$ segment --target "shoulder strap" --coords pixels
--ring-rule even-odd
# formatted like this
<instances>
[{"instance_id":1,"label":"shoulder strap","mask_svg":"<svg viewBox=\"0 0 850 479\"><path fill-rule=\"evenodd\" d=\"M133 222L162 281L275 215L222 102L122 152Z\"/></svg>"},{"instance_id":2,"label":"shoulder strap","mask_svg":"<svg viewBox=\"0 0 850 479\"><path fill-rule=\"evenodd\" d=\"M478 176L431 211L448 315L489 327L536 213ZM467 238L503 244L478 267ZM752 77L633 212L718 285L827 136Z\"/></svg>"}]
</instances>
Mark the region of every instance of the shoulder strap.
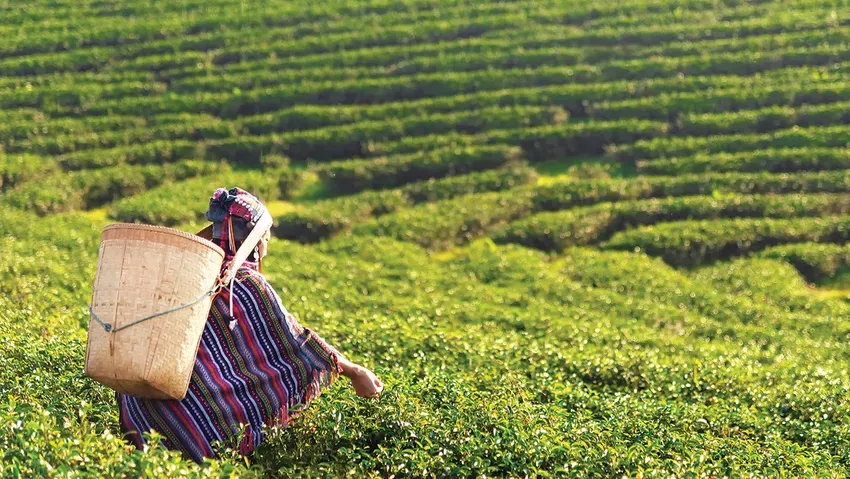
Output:
<instances>
[{"instance_id":1,"label":"shoulder strap","mask_svg":"<svg viewBox=\"0 0 850 479\"><path fill-rule=\"evenodd\" d=\"M238 249L235 254L222 279L224 284L229 284L233 279L239 269L258 243L265 232L271 228L273 221L272 217L268 212L264 212L262 216L257 220L254 227L245 240Z\"/></svg>"}]
</instances>

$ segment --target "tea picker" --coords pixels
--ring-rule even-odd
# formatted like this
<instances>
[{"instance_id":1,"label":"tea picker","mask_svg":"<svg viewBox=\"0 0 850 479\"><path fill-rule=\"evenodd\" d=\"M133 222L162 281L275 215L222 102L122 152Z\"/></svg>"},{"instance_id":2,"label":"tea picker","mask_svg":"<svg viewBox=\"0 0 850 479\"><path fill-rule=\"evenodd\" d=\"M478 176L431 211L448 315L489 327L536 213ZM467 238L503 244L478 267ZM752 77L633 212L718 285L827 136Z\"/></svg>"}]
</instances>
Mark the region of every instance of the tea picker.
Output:
<instances>
[{"instance_id":1,"label":"tea picker","mask_svg":"<svg viewBox=\"0 0 850 479\"><path fill-rule=\"evenodd\" d=\"M384 385L371 371L346 359L313 331L304 327L285 309L277 293L261 272L261 260L266 256L272 219L264 205L254 196L240 188L218 189L213 193L205 216L213 223L197 235L159 226L120 224L104 227L92 299L85 369L86 375L116 391L121 429L138 448L144 446L144 432L157 431L168 448L178 450L197 461L216 456L216 443L233 446L246 455L262 443L265 435L264 426L287 424L297 408L304 407L340 374L350 379L358 396L377 397Z\"/></svg>"}]
</instances>

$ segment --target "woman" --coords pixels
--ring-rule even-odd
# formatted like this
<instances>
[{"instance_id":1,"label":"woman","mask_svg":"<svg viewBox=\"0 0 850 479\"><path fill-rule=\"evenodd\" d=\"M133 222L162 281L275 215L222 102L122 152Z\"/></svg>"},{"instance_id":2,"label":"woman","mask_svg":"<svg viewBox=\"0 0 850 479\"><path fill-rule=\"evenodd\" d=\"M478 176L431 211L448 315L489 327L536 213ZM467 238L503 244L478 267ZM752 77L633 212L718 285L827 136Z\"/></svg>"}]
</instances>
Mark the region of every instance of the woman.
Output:
<instances>
[{"instance_id":1,"label":"woman","mask_svg":"<svg viewBox=\"0 0 850 479\"><path fill-rule=\"evenodd\" d=\"M363 397L376 397L384 386L370 370L349 361L312 331L301 326L286 310L277 294L260 272L259 263L266 254L269 236L268 231L239 270L232 286L221 290L214 299L202 336L187 394L183 400L153 400L118 394L121 428L140 449L145 441L142 433L153 430L163 436L165 447L181 451L196 462L215 455L216 442L233 446L242 454L248 454L264 440L263 425L288 424L293 408L306 405L340 373L349 378L357 394ZM265 209L264 205L254 196L239 188L228 190L220 188L213 193L206 216L212 223L212 238L225 250L224 270Z\"/></svg>"}]
</instances>

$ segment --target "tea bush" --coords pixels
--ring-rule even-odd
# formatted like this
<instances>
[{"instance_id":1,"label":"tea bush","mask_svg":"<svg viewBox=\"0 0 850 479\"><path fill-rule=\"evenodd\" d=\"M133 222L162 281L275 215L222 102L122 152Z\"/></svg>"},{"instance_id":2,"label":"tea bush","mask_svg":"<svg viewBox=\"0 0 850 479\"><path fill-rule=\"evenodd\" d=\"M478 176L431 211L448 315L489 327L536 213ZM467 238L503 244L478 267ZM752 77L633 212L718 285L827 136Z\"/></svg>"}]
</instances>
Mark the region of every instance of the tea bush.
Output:
<instances>
[{"instance_id":1,"label":"tea bush","mask_svg":"<svg viewBox=\"0 0 850 479\"><path fill-rule=\"evenodd\" d=\"M825 323L833 318L842 317L847 314L848 302L840 300L818 300L814 298L801 273L805 274L789 262L760 258L742 258L728 263L720 263L696 271L695 279L732 294L744 295L760 302L777 307L793 315L804 313L814 317L807 320L807 329L811 331L829 330ZM775 248L793 247L797 245L786 245Z\"/></svg>"},{"instance_id":2,"label":"tea bush","mask_svg":"<svg viewBox=\"0 0 850 479\"><path fill-rule=\"evenodd\" d=\"M688 175L661 177L643 177L632 179L614 179L571 181L563 181L537 187L535 191L535 208L539 210L557 210L607 201L618 201L651 198L725 194L770 194L801 193L835 193L846 192L850 183L850 176L846 171L805 173L795 175L758 173L748 174L720 174Z\"/></svg>"},{"instance_id":3,"label":"tea bush","mask_svg":"<svg viewBox=\"0 0 850 479\"><path fill-rule=\"evenodd\" d=\"M102 168L126 164L152 164L174 162L183 159L190 159L198 157L198 144L187 140L167 141L163 140L128 146L124 146L107 149L82 150L63 155L58 158L59 163L64 169L73 170Z\"/></svg>"},{"instance_id":4,"label":"tea bush","mask_svg":"<svg viewBox=\"0 0 850 479\"><path fill-rule=\"evenodd\" d=\"M706 87L729 88L734 87L743 88L761 85L779 87L785 82L802 79L818 83L835 80L820 69L804 66L785 68L773 71L761 78L716 75L650 79L638 81L618 81L578 84L559 84L537 87L487 90L407 101L393 101L385 103L358 105L298 105L260 115L246 117L240 121L250 133L257 134L268 131L281 131L311 129L360 121L373 121L393 117L406 117L422 114L429 115L479 109L489 105L539 105L550 104L561 105L573 115L586 117L588 102L651 96L672 92L694 92ZM352 56L351 64L337 66L341 68L355 66L361 62L403 61L423 47L434 49L434 45L426 44L419 46L406 46L391 50L359 50L349 53L346 57L324 55L292 58L292 62L313 61L325 63ZM277 63L267 62L260 65L250 64L245 68L262 67L275 71L281 66ZM553 41L562 41L562 34L552 35ZM439 51L450 49L444 45ZM499 40L489 39L491 43Z\"/></svg>"},{"instance_id":5,"label":"tea bush","mask_svg":"<svg viewBox=\"0 0 850 479\"><path fill-rule=\"evenodd\" d=\"M840 243L847 241L849 235L846 217L823 218L781 219L762 218L758 219L733 219L717 221L688 221L665 223L617 233L605 244L606 248L644 251L651 255L659 255L673 265L689 266L761 250L769 246L791 243L813 242Z\"/></svg>"},{"instance_id":6,"label":"tea bush","mask_svg":"<svg viewBox=\"0 0 850 479\"><path fill-rule=\"evenodd\" d=\"M847 245L839 244L800 243L778 246L767 249L758 255L762 257L786 261L794 266L811 282L833 277L840 271L850 265L850 258Z\"/></svg>"},{"instance_id":7,"label":"tea bush","mask_svg":"<svg viewBox=\"0 0 850 479\"><path fill-rule=\"evenodd\" d=\"M426 247L439 248L465 242L493 228L529 213L532 207L531 195L526 191L513 191L509 194L499 193L486 193L466 196L434 203L428 203L386 215L382 217L359 224L353 228L353 234L382 235L415 242Z\"/></svg>"},{"instance_id":8,"label":"tea bush","mask_svg":"<svg viewBox=\"0 0 850 479\"><path fill-rule=\"evenodd\" d=\"M24 142L17 142L7 146L7 151L30 151L48 155L56 155L97 148L114 148L146 142L175 140L191 140L229 138L237 135L237 129L233 124L217 119L205 117L201 118L185 118L185 122L148 125L135 128L125 128L118 131L102 131L89 133L75 132L70 134L51 136L39 136Z\"/></svg>"},{"instance_id":9,"label":"tea bush","mask_svg":"<svg viewBox=\"0 0 850 479\"><path fill-rule=\"evenodd\" d=\"M760 134L748 133L699 137L677 137L639 141L633 144L617 148L613 152L618 159L625 161L645 160L661 158L687 156L696 154L737 153L772 148L795 148L818 147L841 148L846 146L846 136L850 128L843 126L827 126L825 127L793 128Z\"/></svg>"},{"instance_id":10,"label":"tea bush","mask_svg":"<svg viewBox=\"0 0 850 479\"><path fill-rule=\"evenodd\" d=\"M296 182L296 174L287 169L262 171L256 170L233 170L225 174L209 175L154 188L144 193L117 201L109 209L109 217L122 222L137 222L167 225L171 226L202 219L204 213L207 209L210 195L218 187L230 188L237 184L255 194L264 201L275 200L290 192Z\"/></svg>"},{"instance_id":11,"label":"tea bush","mask_svg":"<svg viewBox=\"0 0 850 479\"><path fill-rule=\"evenodd\" d=\"M15 185L40 176L52 173L58 170L56 163L46 158L33 155L7 155L5 154L0 157L0 191L5 190Z\"/></svg>"},{"instance_id":12,"label":"tea bush","mask_svg":"<svg viewBox=\"0 0 850 479\"><path fill-rule=\"evenodd\" d=\"M803 171L845 170L850 166L850 153L842 148L783 148L759 150L737 153L698 154L694 156L680 157L638 162L636 167L641 173L651 175L671 175L708 172L762 172L789 173Z\"/></svg>"},{"instance_id":13,"label":"tea bush","mask_svg":"<svg viewBox=\"0 0 850 479\"><path fill-rule=\"evenodd\" d=\"M456 175L495 168L520 161L522 152L519 148L499 145L474 147L438 149L418 154L384 158L344 161L323 165L317 171L319 175L333 191L340 193L351 193L371 189L386 189L417 181Z\"/></svg>"},{"instance_id":14,"label":"tea bush","mask_svg":"<svg viewBox=\"0 0 850 479\"><path fill-rule=\"evenodd\" d=\"M455 197L477 193L507 190L536 180L536 175L532 169L520 164L506 169L499 169L446 178L415 182L394 190L369 191L354 195L321 201L307 208L286 213L276 219L277 224L274 231L277 236L309 243L318 241L348 229L355 224L373 217L384 215L417 203L447 200Z\"/></svg>"},{"instance_id":15,"label":"tea bush","mask_svg":"<svg viewBox=\"0 0 850 479\"><path fill-rule=\"evenodd\" d=\"M3 202L10 206L34 211L42 215L73 210L96 208L125 196L138 194L162 184L186 179L201 175L209 175L223 170L222 165L194 160L190 160L164 165L124 165L93 170L86 170L67 172L56 172L42 177L37 181L30 181L9 190L2 195Z\"/></svg>"},{"instance_id":16,"label":"tea bush","mask_svg":"<svg viewBox=\"0 0 850 479\"><path fill-rule=\"evenodd\" d=\"M355 228L353 232L377 235L387 234L398 239L408 239L433 249L443 248L469 240L500 228L506 220L517 220L538 212L560 210L602 203L666 197L806 193L841 193L847 191L847 175L844 171L804 174L796 176L764 174L727 174L687 175L679 177L646 177L634 179L568 180L546 184L522 186L498 193L476 194L426 205L409 210L393 208L394 213ZM543 217L556 222L563 218L577 218L577 223L567 220L564 236L582 231L584 240L590 241L600 233L597 229L613 220L611 212L606 212L603 207L582 218L567 210L562 217L556 215ZM318 229L316 234L289 235L285 237L313 241L347 228L347 222L336 221L336 226L330 227L331 222L312 216L307 221L306 229ZM775 212L783 210L792 215L794 210L817 212L843 211L843 199L834 205L810 206L793 202L770 207ZM737 201L733 196L724 200L705 200L709 204L714 202L716 206L707 208L705 214L727 203L730 215L736 209L743 215L748 201L745 197ZM298 213L291 213L282 221L286 222L299 218ZM332 212L318 212L326 218L339 218ZM445 236L454 230L455 240L447 241ZM445 215L452 220L440 221L436 215ZM547 248L551 239L541 239ZM688 203L671 201L671 205ZM678 213L685 214L688 206ZM490 218L482 223L480 218ZM561 230L554 234L561 237ZM755 206L756 211L764 206Z\"/></svg>"},{"instance_id":17,"label":"tea bush","mask_svg":"<svg viewBox=\"0 0 850 479\"><path fill-rule=\"evenodd\" d=\"M590 113L593 118L612 120L628 118L642 118L654 120L671 120L675 123L677 132L697 136L727 133L761 132L790 127L797 124L810 126L843 123L840 112L843 108L841 101L845 98L847 85L842 82L808 85L804 88L799 85L773 85L768 88L742 91L738 88L704 92L689 92L626 100L594 105ZM810 107L791 108L800 105L815 105Z\"/></svg>"},{"instance_id":18,"label":"tea bush","mask_svg":"<svg viewBox=\"0 0 850 479\"><path fill-rule=\"evenodd\" d=\"M662 222L701 219L761 217L772 218L807 216L850 215L850 201L845 194L823 194L819 195L781 195L777 196L739 195L721 196L717 198L705 196L676 197L615 203L604 203L591 207L540 213L510 224L504 231L496 233L494 239L499 243L512 242L549 251L559 251L574 245L583 245L604 241L616 232L640 226L647 226Z\"/></svg>"},{"instance_id":19,"label":"tea bush","mask_svg":"<svg viewBox=\"0 0 850 479\"><path fill-rule=\"evenodd\" d=\"M843 95L841 91L843 84L832 88L828 85L818 85L815 91L808 90L804 93L798 92L790 103L794 106L803 105L796 108L778 107L724 114L688 115L681 120L678 130L685 134L697 135L751 132L764 132L797 126L804 127L838 124L846 124L850 118L846 113L847 103L839 101Z\"/></svg>"}]
</instances>

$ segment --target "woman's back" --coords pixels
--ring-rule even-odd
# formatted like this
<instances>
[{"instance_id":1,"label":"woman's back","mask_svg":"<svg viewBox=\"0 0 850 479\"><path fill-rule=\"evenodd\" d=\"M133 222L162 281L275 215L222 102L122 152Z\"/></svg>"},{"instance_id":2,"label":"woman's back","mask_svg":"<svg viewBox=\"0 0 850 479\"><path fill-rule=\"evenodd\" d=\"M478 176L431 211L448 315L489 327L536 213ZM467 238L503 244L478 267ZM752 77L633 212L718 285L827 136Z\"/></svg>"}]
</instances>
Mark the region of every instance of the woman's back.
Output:
<instances>
[{"instance_id":1,"label":"woman's back","mask_svg":"<svg viewBox=\"0 0 850 479\"><path fill-rule=\"evenodd\" d=\"M118 394L121 427L139 448L144 441L139 432L154 430L163 435L166 447L180 451L197 461L214 456L214 442L221 442L237 448L245 455L261 444L264 436L262 425L286 424L294 407L308 404L339 372L339 353L309 329L304 328L287 312L273 288L256 269L256 263L246 262L233 285L232 319L230 315L230 291L226 289L216 296L201 339L188 391L184 400L149 400Z\"/></svg>"}]
</instances>

